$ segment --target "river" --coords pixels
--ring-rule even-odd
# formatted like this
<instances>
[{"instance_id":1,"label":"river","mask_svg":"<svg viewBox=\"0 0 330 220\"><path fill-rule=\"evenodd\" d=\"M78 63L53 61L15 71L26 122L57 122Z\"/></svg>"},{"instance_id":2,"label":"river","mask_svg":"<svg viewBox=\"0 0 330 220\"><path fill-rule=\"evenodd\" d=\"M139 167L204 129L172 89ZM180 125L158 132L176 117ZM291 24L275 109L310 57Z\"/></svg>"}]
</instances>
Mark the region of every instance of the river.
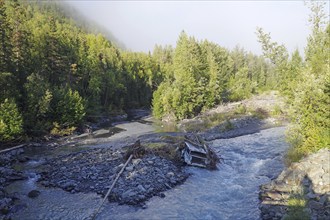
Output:
<instances>
[{"instance_id":1,"label":"river","mask_svg":"<svg viewBox=\"0 0 330 220\"><path fill-rule=\"evenodd\" d=\"M283 156L288 146L285 140L285 127L278 127L261 131L257 133L229 139L221 139L215 140L209 143L223 160L218 166L218 170L213 171L192 167L185 168L191 175L184 184L165 192L165 198L154 197L147 202L145 209L110 203L106 202L96 219L123 219L127 220L136 219L146 220L163 219L185 219L189 220L196 219L259 219L260 213L258 206L259 202L258 197L259 186L268 182L279 174L283 168ZM88 219L101 202L101 198L95 194L86 194L80 193L72 194L56 188L45 188L35 183L37 178L32 171L38 165L38 161L30 162L31 175L29 179L24 181L17 181L7 187L7 191L15 191L21 194L21 201L27 204L27 208L14 214L12 219L24 219L29 220L44 219ZM37 198L31 199L26 196L29 191L36 188L42 193Z\"/></svg>"}]
</instances>

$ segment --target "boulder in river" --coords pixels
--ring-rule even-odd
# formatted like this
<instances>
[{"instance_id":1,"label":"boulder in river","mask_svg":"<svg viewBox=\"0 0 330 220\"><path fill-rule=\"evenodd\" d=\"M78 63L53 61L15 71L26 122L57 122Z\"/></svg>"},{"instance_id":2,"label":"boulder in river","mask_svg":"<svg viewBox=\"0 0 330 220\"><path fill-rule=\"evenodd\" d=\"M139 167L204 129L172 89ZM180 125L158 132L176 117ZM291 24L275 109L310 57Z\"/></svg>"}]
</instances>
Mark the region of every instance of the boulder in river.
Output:
<instances>
[{"instance_id":1,"label":"boulder in river","mask_svg":"<svg viewBox=\"0 0 330 220\"><path fill-rule=\"evenodd\" d=\"M36 190L32 190L28 193L28 197L31 198L35 198L39 196L40 195L40 191Z\"/></svg>"}]
</instances>

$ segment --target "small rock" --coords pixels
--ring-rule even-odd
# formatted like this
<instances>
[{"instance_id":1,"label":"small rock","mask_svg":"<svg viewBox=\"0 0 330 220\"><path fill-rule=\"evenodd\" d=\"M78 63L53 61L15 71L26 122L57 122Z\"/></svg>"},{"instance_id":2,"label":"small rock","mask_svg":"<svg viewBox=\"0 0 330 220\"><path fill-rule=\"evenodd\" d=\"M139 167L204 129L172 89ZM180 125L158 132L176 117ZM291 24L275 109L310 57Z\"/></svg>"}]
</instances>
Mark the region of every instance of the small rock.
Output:
<instances>
[{"instance_id":1,"label":"small rock","mask_svg":"<svg viewBox=\"0 0 330 220\"><path fill-rule=\"evenodd\" d=\"M319 201L321 204L324 204L330 201L330 195L326 195L326 194L322 196L321 197Z\"/></svg>"},{"instance_id":2,"label":"small rock","mask_svg":"<svg viewBox=\"0 0 330 220\"><path fill-rule=\"evenodd\" d=\"M146 161L149 162L147 163L151 165L155 163L151 160Z\"/></svg>"},{"instance_id":3,"label":"small rock","mask_svg":"<svg viewBox=\"0 0 330 220\"><path fill-rule=\"evenodd\" d=\"M137 188L142 192L145 192L146 190L141 184L139 185L138 186Z\"/></svg>"},{"instance_id":4,"label":"small rock","mask_svg":"<svg viewBox=\"0 0 330 220\"><path fill-rule=\"evenodd\" d=\"M165 198L166 197L164 193L159 193L159 197L161 198Z\"/></svg>"},{"instance_id":5,"label":"small rock","mask_svg":"<svg viewBox=\"0 0 330 220\"><path fill-rule=\"evenodd\" d=\"M137 193L132 190L129 190L125 192L121 195L122 199L127 199L136 195Z\"/></svg>"},{"instance_id":6,"label":"small rock","mask_svg":"<svg viewBox=\"0 0 330 220\"><path fill-rule=\"evenodd\" d=\"M321 203L314 200L310 201L309 200L308 206L312 209L316 209L316 210L324 208L323 207L323 205Z\"/></svg>"},{"instance_id":7,"label":"small rock","mask_svg":"<svg viewBox=\"0 0 330 220\"><path fill-rule=\"evenodd\" d=\"M47 187L50 186L50 182L45 180L40 182L43 186Z\"/></svg>"},{"instance_id":8,"label":"small rock","mask_svg":"<svg viewBox=\"0 0 330 220\"><path fill-rule=\"evenodd\" d=\"M145 195L141 194L143 195L138 195L138 199L141 201L145 200L146 196L145 198Z\"/></svg>"},{"instance_id":9,"label":"small rock","mask_svg":"<svg viewBox=\"0 0 330 220\"><path fill-rule=\"evenodd\" d=\"M133 165L135 166L139 164L142 160L140 159L133 159L132 162Z\"/></svg>"},{"instance_id":10,"label":"small rock","mask_svg":"<svg viewBox=\"0 0 330 220\"><path fill-rule=\"evenodd\" d=\"M168 172L166 175L167 178L170 178L174 176L174 173L172 172Z\"/></svg>"},{"instance_id":11,"label":"small rock","mask_svg":"<svg viewBox=\"0 0 330 220\"><path fill-rule=\"evenodd\" d=\"M61 186L64 190L69 191L69 192L73 190L77 185L74 181L66 181L68 182L63 182L65 183L61 184Z\"/></svg>"},{"instance_id":12,"label":"small rock","mask_svg":"<svg viewBox=\"0 0 330 220\"><path fill-rule=\"evenodd\" d=\"M20 156L19 158L18 156L18 161L22 163L27 161L30 159L28 157L24 156Z\"/></svg>"},{"instance_id":13,"label":"small rock","mask_svg":"<svg viewBox=\"0 0 330 220\"><path fill-rule=\"evenodd\" d=\"M317 195L311 192L310 192L305 196L309 199L314 199L318 196Z\"/></svg>"},{"instance_id":14,"label":"small rock","mask_svg":"<svg viewBox=\"0 0 330 220\"><path fill-rule=\"evenodd\" d=\"M31 143L30 146L35 147L42 147L42 144L40 143Z\"/></svg>"},{"instance_id":15,"label":"small rock","mask_svg":"<svg viewBox=\"0 0 330 220\"><path fill-rule=\"evenodd\" d=\"M129 166L125 168L125 170L130 172L134 170L134 167L133 166Z\"/></svg>"},{"instance_id":16,"label":"small rock","mask_svg":"<svg viewBox=\"0 0 330 220\"><path fill-rule=\"evenodd\" d=\"M165 183L165 186L169 189L173 188L169 185L170 184Z\"/></svg>"},{"instance_id":17,"label":"small rock","mask_svg":"<svg viewBox=\"0 0 330 220\"><path fill-rule=\"evenodd\" d=\"M15 213L23 209L27 208L27 205L25 204L16 204L18 205L13 205L15 206L11 207L10 212Z\"/></svg>"},{"instance_id":18,"label":"small rock","mask_svg":"<svg viewBox=\"0 0 330 220\"><path fill-rule=\"evenodd\" d=\"M5 207L1 209L0 210L3 215L7 215L9 213L9 209L6 207Z\"/></svg>"},{"instance_id":19,"label":"small rock","mask_svg":"<svg viewBox=\"0 0 330 220\"><path fill-rule=\"evenodd\" d=\"M40 191L36 190L33 190L29 192L28 195L29 198L35 198L39 196L40 195Z\"/></svg>"}]
</instances>

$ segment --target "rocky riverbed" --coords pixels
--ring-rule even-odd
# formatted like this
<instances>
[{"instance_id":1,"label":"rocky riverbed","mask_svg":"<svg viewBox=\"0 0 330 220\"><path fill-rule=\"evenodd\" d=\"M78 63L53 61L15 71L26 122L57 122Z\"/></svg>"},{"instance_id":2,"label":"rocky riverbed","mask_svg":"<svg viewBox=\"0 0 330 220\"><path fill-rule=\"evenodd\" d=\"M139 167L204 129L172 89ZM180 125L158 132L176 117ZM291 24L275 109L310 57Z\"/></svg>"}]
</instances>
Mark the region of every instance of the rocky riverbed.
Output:
<instances>
[{"instance_id":1,"label":"rocky riverbed","mask_svg":"<svg viewBox=\"0 0 330 220\"><path fill-rule=\"evenodd\" d=\"M29 159L23 155L24 151L23 149L18 149L0 155L0 218L4 218L7 214L16 212L27 206L19 203L19 196L15 193L7 193L4 188L11 183L18 180L23 180L28 178L27 175L20 171L18 171L13 168L13 164L27 161Z\"/></svg>"},{"instance_id":2,"label":"rocky riverbed","mask_svg":"<svg viewBox=\"0 0 330 220\"><path fill-rule=\"evenodd\" d=\"M123 157L124 153L120 151L114 151L111 149L92 149L63 156L50 161L42 168L46 170L41 173L40 183L44 186L49 187L59 187L66 191L73 193L82 192L86 193L93 192L104 196L115 179L117 175L124 165L125 161ZM120 204L139 205L143 206L143 202L154 196L165 196L162 192L171 188L183 182L189 176L181 170L181 166L167 159L151 154L147 154L140 158L136 158L131 161L125 169L108 198L112 202L117 202Z\"/></svg>"},{"instance_id":3,"label":"rocky riverbed","mask_svg":"<svg viewBox=\"0 0 330 220\"><path fill-rule=\"evenodd\" d=\"M118 149L106 148L85 148L71 147L67 148L59 146L43 146L30 144L31 145L15 150L0 155L0 180L1 184L0 191L0 219L10 219L13 214L27 207L25 196L32 199L38 197L43 191L38 185L48 188L59 188L72 194L84 193L88 194L95 193L104 196L113 182L126 161L128 147ZM175 160L171 160L151 151L144 151L141 155L135 156L125 168L108 198L109 202L138 206L144 208L145 201L154 196L165 197L163 192L176 186L182 183L187 179L188 175L182 168L183 164ZM19 180L30 181L39 183L32 184L32 188L23 194L14 192L8 194L5 187ZM167 149L173 147L173 152L175 152L175 146L168 145ZM37 151L39 155L32 154ZM34 155L29 157L26 155Z\"/></svg>"}]
</instances>

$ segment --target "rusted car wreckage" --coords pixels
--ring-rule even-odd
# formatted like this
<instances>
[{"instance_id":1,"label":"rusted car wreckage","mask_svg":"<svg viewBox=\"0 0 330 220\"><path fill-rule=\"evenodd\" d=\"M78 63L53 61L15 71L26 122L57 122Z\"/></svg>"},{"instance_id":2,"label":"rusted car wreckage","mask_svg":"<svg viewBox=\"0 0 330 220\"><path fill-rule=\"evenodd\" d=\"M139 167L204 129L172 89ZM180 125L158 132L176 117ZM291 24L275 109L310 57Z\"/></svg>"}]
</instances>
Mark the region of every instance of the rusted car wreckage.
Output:
<instances>
[{"instance_id":1,"label":"rusted car wreckage","mask_svg":"<svg viewBox=\"0 0 330 220\"><path fill-rule=\"evenodd\" d=\"M218 156L217 155L205 142L202 138L196 135L189 136L191 137L185 136L184 143L184 145L181 150L181 156L185 163L189 165L194 166L211 169L216 169L216 165L219 160Z\"/></svg>"}]
</instances>

